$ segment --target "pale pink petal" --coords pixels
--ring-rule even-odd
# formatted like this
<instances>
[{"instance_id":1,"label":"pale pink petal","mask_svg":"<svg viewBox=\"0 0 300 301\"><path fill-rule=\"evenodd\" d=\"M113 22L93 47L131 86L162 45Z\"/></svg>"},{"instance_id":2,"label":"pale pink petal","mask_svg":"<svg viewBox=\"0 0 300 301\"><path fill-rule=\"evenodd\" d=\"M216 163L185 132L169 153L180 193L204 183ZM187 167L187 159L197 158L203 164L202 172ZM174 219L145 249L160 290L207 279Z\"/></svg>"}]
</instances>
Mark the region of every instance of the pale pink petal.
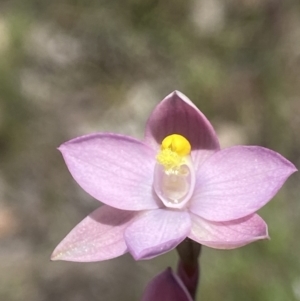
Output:
<instances>
[{"instance_id":1,"label":"pale pink petal","mask_svg":"<svg viewBox=\"0 0 300 301\"><path fill-rule=\"evenodd\" d=\"M232 249L237 248L258 240L269 238L267 226L263 219L258 214L251 215L234 221L226 222L211 222L201 218L197 215L191 214L192 224L191 232L189 237L199 243L206 246L218 249Z\"/></svg>"},{"instance_id":2,"label":"pale pink petal","mask_svg":"<svg viewBox=\"0 0 300 301\"><path fill-rule=\"evenodd\" d=\"M210 155L216 150L219 150L219 143L215 131L210 123L203 114L185 95L178 91L174 91L158 104L152 113L148 120L145 133L145 142L151 145L156 149L158 149L163 139L170 134L179 134L188 139L192 147L192 156L196 167L200 164Z\"/></svg>"},{"instance_id":3,"label":"pale pink petal","mask_svg":"<svg viewBox=\"0 0 300 301\"><path fill-rule=\"evenodd\" d=\"M141 301L193 301L184 285L177 275L170 268L166 268L168 269L158 275L149 282L142 297Z\"/></svg>"},{"instance_id":4,"label":"pale pink petal","mask_svg":"<svg viewBox=\"0 0 300 301\"><path fill-rule=\"evenodd\" d=\"M124 211L104 205L92 212L92 213L78 224L61 242L54 251L51 257L52 260L61 260L81 262L89 262L106 260L120 256L127 252L127 247L123 237L124 230L137 213L133 211Z\"/></svg>"},{"instance_id":5,"label":"pale pink petal","mask_svg":"<svg viewBox=\"0 0 300 301\"><path fill-rule=\"evenodd\" d=\"M164 209L159 209L155 210L147 211L142 214L132 223L126 228L124 235L129 251L136 260L143 259L149 259L167 252L174 248L189 234L191 225L189 214L185 211L179 211Z\"/></svg>"},{"instance_id":6,"label":"pale pink petal","mask_svg":"<svg viewBox=\"0 0 300 301\"><path fill-rule=\"evenodd\" d=\"M236 146L219 151L206 160L197 171L195 191L190 204L190 210L194 213L208 220L215 221L228 221L240 218L251 214L255 212L267 203L277 192L292 173L296 171L295 166L279 154L266 148L254 146Z\"/></svg>"},{"instance_id":7,"label":"pale pink petal","mask_svg":"<svg viewBox=\"0 0 300 301\"><path fill-rule=\"evenodd\" d=\"M87 192L98 200L116 208L127 210L138 210L158 208L161 204L153 191L152 185L155 162L155 152L145 144L132 138L113 134L103 134L99 133L85 136L74 139L61 145L59 149L62 153L70 172L79 185Z\"/></svg>"}]
</instances>

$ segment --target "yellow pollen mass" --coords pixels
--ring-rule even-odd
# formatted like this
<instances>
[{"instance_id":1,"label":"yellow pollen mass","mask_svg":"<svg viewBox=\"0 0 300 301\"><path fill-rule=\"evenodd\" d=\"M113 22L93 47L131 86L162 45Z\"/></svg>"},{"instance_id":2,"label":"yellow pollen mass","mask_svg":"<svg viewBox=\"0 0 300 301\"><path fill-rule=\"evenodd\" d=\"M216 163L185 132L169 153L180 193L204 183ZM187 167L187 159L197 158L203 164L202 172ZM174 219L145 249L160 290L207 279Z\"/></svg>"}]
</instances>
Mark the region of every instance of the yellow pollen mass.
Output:
<instances>
[{"instance_id":1,"label":"yellow pollen mass","mask_svg":"<svg viewBox=\"0 0 300 301\"><path fill-rule=\"evenodd\" d=\"M185 156L189 154L190 154L191 148L191 146L188 140L184 137L178 134L173 134L168 136L162 141L161 150L169 149L174 152L178 154L180 156Z\"/></svg>"},{"instance_id":2,"label":"yellow pollen mass","mask_svg":"<svg viewBox=\"0 0 300 301\"><path fill-rule=\"evenodd\" d=\"M190 154L191 148L191 146L188 140L184 137L180 135L176 134L174 134L167 136L162 142L161 146L161 150L158 154L156 158L158 162L159 163L164 166L166 170L168 170L180 167L185 161L184 157Z\"/></svg>"}]
</instances>

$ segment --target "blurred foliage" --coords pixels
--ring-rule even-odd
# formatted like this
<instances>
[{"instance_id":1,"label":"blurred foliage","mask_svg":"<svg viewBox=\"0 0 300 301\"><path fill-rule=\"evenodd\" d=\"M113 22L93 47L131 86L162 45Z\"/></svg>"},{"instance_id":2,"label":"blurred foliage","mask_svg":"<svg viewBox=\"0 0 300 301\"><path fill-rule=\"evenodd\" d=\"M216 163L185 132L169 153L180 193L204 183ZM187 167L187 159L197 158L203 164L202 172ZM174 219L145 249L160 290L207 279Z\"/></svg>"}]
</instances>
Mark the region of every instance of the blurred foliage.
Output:
<instances>
[{"instance_id":1,"label":"blurred foliage","mask_svg":"<svg viewBox=\"0 0 300 301\"><path fill-rule=\"evenodd\" d=\"M1 158L0 181L0 299L13 301L30 300L138 300L148 280L168 265L174 265L177 259L174 252L150 261L135 262L128 256L97 264L49 263L49 256L55 246L70 229L98 205L72 181L56 148L62 142L78 135L95 131L117 131L141 137L147 115L158 101L175 89L182 91L195 102L214 124L224 144L242 143L262 145L278 151L299 166L300 162L300 71L300 2L296 0L195 0L191 1L133 0L124 1L116 0L85 1L75 0L11 0L0 2L0 150ZM205 249L201 260L202 268L201 287L198 300L300 300L300 246L297 239L300 230L299 213L299 175L294 175L275 199L260 213L268 222L272 240L256 243L241 249L228 252Z\"/></svg>"}]
</instances>

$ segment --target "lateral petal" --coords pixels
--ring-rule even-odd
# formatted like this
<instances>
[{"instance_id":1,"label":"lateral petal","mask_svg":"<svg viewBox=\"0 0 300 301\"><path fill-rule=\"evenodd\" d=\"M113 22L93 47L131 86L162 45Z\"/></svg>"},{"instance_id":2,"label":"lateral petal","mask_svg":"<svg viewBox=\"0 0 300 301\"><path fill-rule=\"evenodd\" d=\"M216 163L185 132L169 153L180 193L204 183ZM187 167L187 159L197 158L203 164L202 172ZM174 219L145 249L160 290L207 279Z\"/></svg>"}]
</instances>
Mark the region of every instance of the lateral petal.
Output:
<instances>
[{"instance_id":1,"label":"lateral petal","mask_svg":"<svg viewBox=\"0 0 300 301\"><path fill-rule=\"evenodd\" d=\"M162 206L155 194L152 187L154 167L155 165L155 152L145 144L133 138L120 135L112 134L98 133L77 138L69 141L60 146L59 150L61 151L70 172L76 181L85 191L98 200L108 205L119 209L128 210L135 210L154 209Z\"/></svg>"},{"instance_id":2,"label":"lateral petal","mask_svg":"<svg viewBox=\"0 0 300 301\"><path fill-rule=\"evenodd\" d=\"M77 225L59 244L54 251L51 257L52 260L60 260L82 262L90 262L106 260L120 256L127 252L127 247L123 237L124 230L137 213L133 211L124 211L103 205L88 216Z\"/></svg>"},{"instance_id":3,"label":"lateral petal","mask_svg":"<svg viewBox=\"0 0 300 301\"><path fill-rule=\"evenodd\" d=\"M267 226L263 219L258 214L251 215L237 220L226 222L214 222L208 221L196 215L191 214L192 224L191 232L189 236L192 239L201 244L212 248L221 249L232 249L240 247L255 241L269 238Z\"/></svg>"},{"instance_id":4,"label":"lateral petal","mask_svg":"<svg viewBox=\"0 0 300 301\"><path fill-rule=\"evenodd\" d=\"M296 171L295 166L279 154L271 150L262 147L254 146L236 146L230 148L224 149L214 154L203 163L198 170L196 176L196 182L194 194L190 203L190 210L194 213L210 221L228 221L247 216L255 212L267 203L274 196L284 183L289 176Z\"/></svg>"}]
</instances>

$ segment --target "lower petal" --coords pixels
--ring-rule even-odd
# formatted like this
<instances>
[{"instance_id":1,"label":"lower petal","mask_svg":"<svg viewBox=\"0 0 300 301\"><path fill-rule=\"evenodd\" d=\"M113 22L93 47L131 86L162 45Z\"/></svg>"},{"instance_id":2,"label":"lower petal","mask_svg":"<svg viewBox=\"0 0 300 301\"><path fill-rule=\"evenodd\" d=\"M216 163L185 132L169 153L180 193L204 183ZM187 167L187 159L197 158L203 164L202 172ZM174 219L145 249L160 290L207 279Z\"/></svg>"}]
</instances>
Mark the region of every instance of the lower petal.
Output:
<instances>
[{"instance_id":1,"label":"lower petal","mask_svg":"<svg viewBox=\"0 0 300 301\"><path fill-rule=\"evenodd\" d=\"M62 241L55 249L51 257L52 260L60 260L82 262L90 262L106 260L120 256L127 252L127 247L123 237L124 230L128 224L137 213L130 211L124 211L103 205L88 216L77 225Z\"/></svg>"},{"instance_id":2,"label":"lower petal","mask_svg":"<svg viewBox=\"0 0 300 301\"><path fill-rule=\"evenodd\" d=\"M208 221L193 214L191 214L192 226L189 238L190 238L201 244L212 248L221 249L232 249L237 248L258 240L269 238L267 226L263 219L259 215L255 214L237 220L226 222L214 222Z\"/></svg>"},{"instance_id":3,"label":"lower petal","mask_svg":"<svg viewBox=\"0 0 300 301\"><path fill-rule=\"evenodd\" d=\"M175 211L163 209L159 209L155 210L147 211L141 215L131 224L126 229L124 235L125 240L128 247L129 251L136 260L143 259L149 259L170 251L177 246L180 242L186 238L190 231L191 223L189 213L182 211Z\"/></svg>"}]
</instances>

